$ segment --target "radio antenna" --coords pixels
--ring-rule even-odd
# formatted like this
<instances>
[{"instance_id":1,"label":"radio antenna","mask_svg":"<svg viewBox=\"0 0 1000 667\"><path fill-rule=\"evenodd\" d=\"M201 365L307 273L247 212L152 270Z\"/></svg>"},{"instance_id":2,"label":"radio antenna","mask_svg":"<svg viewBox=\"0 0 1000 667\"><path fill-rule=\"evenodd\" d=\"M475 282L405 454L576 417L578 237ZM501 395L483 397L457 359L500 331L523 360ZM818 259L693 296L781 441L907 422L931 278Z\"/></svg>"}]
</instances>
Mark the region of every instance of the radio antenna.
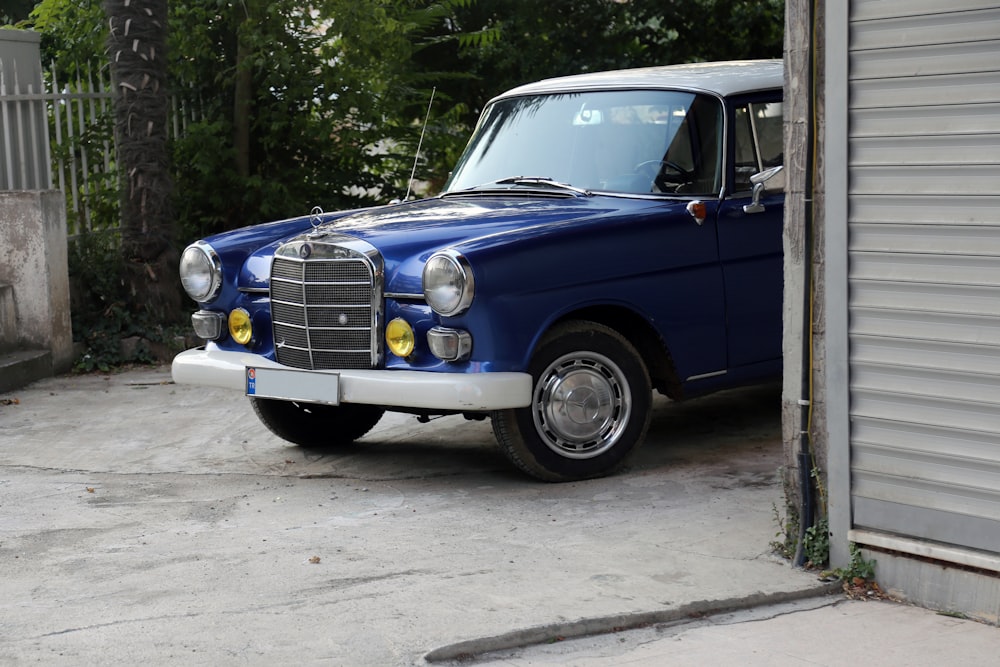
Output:
<instances>
[{"instance_id":1,"label":"radio antenna","mask_svg":"<svg viewBox=\"0 0 1000 667\"><path fill-rule=\"evenodd\" d=\"M422 143L431 110L431 106L436 92L436 85L432 90L427 109L424 122L421 131L410 177L408 183L406 194L403 200L404 202L409 200L417 166L419 160Z\"/></svg>"}]
</instances>

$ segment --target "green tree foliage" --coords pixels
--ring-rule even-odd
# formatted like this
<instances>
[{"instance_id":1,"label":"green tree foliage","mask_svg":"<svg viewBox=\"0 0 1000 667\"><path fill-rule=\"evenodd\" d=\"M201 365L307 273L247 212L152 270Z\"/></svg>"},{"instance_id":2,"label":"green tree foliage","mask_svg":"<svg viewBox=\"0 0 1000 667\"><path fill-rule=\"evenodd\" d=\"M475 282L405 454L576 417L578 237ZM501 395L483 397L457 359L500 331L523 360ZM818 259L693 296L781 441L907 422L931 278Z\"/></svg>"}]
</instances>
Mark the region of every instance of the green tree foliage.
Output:
<instances>
[{"instance_id":1,"label":"green tree foliage","mask_svg":"<svg viewBox=\"0 0 1000 667\"><path fill-rule=\"evenodd\" d=\"M287 0L213 0L197 3L172 2L173 50L180 55L173 70L180 96L202 120L190 124L174 149L181 215L192 238L211 232L305 212L317 204L328 210L388 199L404 187L404 159L416 135L411 110L427 100L410 59L425 32L450 10L451 3L415 6L405 1L357 2L353 0L324 0L308 5Z\"/></svg>"},{"instance_id":2,"label":"green tree foliage","mask_svg":"<svg viewBox=\"0 0 1000 667\"><path fill-rule=\"evenodd\" d=\"M328 209L356 206L377 196L381 200L404 193L421 123L432 89L437 89L418 177L440 187L487 99L511 86L541 78L596 70L702 60L781 56L782 0L629 0L551 0L541 12L537 0L367 0L315 0L309 3L282 0L170 0L170 76L185 131L172 147L182 241L213 232L301 212L316 204ZM63 64L101 61L105 27L98 0L43 0L33 14L48 56Z\"/></svg>"},{"instance_id":3,"label":"green tree foliage","mask_svg":"<svg viewBox=\"0 0 1000 667\"><path fill-rule=\"evenodd\" d=\"M422 116L434 77L448 73L417 69L411 56L427 40L445 41L457 39L457 35L430 34L458 8L472 0L433 2L402 0L320 0L306 4L287 0L173 0L169 4L169 86L175 95L171 121L181 132L171 145L180 244L214 232L305 212L317 204L328 210L385 200L403 194L420 128L415 119ZM88 69L107 68L107 24L99 0L42 0L25 26L42 32L43 60L55 62L62 81Z\"/></svg>"},{"instance_id":4,"label":"green tree foliage","mask_svg":"<svg viewBox=\"0 0 1000 667\"><path fill-rule=\"evenodd\" d=\"M67 74L75 75L77 71L86 71L88 67L97 70L107 67L108 63L105 53L106 24L100 0L43 0L34 7L28 20L21 22L18 27L35 30L41 34L41 51L43 64L55 63L64 81Z\"/></svg>"},{"instance_id":5,"label":"green tree foliage","mask_svg":"<svg viewBox=\"0 0 1000 667\"><path fill-rule=\"evenodd\" d=\"M540 79L592 71L703 61L758 58L778 58L782 56L784 0L549 0L540 12L538 0L492 0L456 6L453 19L439 24L443 34L458 34L458 39L437 41L414 54L419 67L468 74L439 79L441 97L452 102L447 118L451 127L464 137L490 98L514 86ZM436 146L436 170L444 171L452 164L461 145L443 143Z\"/></svg>"},{"instance_id":6,"label":"green tree foliage","mask_svg":"<svg viewBox=\"0 0 1000 667\"><path fill-rule=\"evenodd\" d=\"M783 0L551 0L542 6L535 0L243 0L170 0L170 85L177 98L175 117L182 130L172 149L180 243L221 230L302 213L317 204L328 210L385 200L405 193L430 95L436 91L416 178L440 188L486 102L494 95L517 84L541 78L605 69L733 58L781 57ZM34 13L47 52L63 63L105 60L99 0L43 0Z\"/></svg>"},{"instance_id":7,"label":"green tree foliage","mask_svg":"<svg viewBox=\"0 0 1000 667\"><path fill-rule=\"evenodd\" d=\"M5 0L0 7L0 27L10 25L16 24L27 19L35 3L34 0Z\"/></svg>"}]
</instances>

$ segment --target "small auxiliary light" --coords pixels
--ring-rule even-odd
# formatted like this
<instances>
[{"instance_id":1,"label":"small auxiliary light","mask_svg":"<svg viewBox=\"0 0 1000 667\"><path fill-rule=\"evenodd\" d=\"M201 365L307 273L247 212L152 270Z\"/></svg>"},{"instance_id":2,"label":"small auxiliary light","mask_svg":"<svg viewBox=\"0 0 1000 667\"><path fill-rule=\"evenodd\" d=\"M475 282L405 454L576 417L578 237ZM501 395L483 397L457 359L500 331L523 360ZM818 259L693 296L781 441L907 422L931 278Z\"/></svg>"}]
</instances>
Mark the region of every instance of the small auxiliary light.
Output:
<instances>
[{"instance_id":1,"label":"small auxiliary light","mask_svg":"<svg viewBox=\"0 0 1000 667\"><path fill-rule=\"evenodd\" d=\"M394 354L402 358L408 357L413 351L415 347L415 337L412 327L404 320L400 318L396 318L389 322L386 328L385 339L389 350Z\"/></svg>"},{"instance_id":2,"label":"small auxiliary light","mask_svg":"<svg viewBox=\"0 0 1000 667\"><path fill-rule=\"evenodd\" d=\"M240 344L245 345L249 344L253 336L253 329L250 314L244 308L237 308L230 312L228 320L228 326L230 334L235 341Z\"/></svg>"}]
</instances>

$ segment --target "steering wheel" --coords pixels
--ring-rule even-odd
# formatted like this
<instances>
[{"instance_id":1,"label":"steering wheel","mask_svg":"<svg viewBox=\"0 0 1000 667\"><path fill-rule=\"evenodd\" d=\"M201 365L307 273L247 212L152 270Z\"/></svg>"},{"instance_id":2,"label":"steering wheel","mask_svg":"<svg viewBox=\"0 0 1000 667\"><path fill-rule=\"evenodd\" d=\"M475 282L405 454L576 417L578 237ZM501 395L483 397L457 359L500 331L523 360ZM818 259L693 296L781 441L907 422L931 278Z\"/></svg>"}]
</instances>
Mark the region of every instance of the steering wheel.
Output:
<instances>
[{"instance_id":1,"label":"steering wheel","mask_svg":"<svg viewBox=\"0 0 1000 667\"><path fill-rule=\"evenodd\" d=\"M681 184L692 181L692 174L677 164L668 160L662 159L645 161L635 165L634 172L649 177L660 192L672 191ZM668 179L666 174L668 170L676 173L681 178L677 179ZM671 187L666 184L675 184Z\"/></svg>"}]
</instances>

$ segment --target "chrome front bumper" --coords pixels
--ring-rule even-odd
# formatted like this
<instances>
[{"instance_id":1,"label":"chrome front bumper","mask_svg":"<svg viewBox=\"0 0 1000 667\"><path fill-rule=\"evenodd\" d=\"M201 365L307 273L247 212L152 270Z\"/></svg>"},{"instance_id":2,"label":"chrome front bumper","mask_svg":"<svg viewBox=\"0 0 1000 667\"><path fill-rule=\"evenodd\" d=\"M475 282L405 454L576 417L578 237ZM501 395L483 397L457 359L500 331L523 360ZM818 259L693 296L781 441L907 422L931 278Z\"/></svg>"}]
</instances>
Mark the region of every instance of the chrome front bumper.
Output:
<instances>
[{"instance_id":1,"label":"chrome front bumper","mask_svg":"<svg viewBox=\"0 0 1000 667\"><path fill-rule=\"evenodd\" d=\"M330 394L322 402L366 404L419 409L457 411L484 411L526 407L531 401L531 374L514 372L482 373L445 373L397 370L368 370L310 371L285 367L258 355L249 353L195 348L181 353L173 359L172 376L175 383L210 386L236 390L247 394L247 369L281 369L283 374L299 375L314 395L322 394L326 386Z\"/></svg>"}]
</instances>

